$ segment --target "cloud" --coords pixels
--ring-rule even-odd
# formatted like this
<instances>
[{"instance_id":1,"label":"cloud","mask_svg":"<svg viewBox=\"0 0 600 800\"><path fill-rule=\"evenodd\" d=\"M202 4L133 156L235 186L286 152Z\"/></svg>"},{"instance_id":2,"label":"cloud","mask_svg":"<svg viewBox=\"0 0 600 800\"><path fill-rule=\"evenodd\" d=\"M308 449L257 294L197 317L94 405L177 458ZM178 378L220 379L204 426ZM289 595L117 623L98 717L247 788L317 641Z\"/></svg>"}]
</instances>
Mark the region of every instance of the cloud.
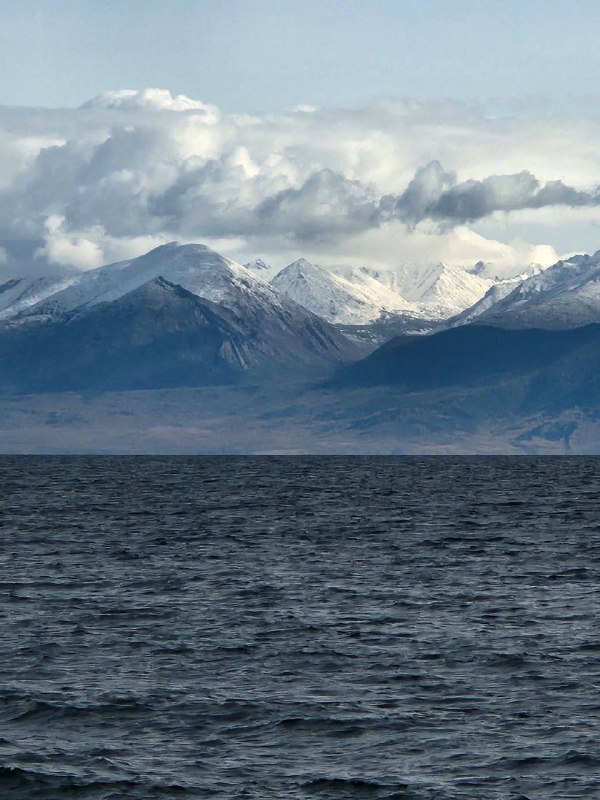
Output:
<instances>
[{"instance_id":1,"label":"cloud","mask_svg":"<svg viewBox=\"0 0 600 800\"><path fill-rule=\"evenodd\" d=\"M432 218L431 211L439 203L440 199L456 182L456 175L451 172L445 172L441 165L438 161L433 161L424 167L418 169L404 193L398 197L389 196L382 199L383 212L388 214L390 218L396 217L414 225L426 218Z\"/></svg>"},{"instance_id":2,"label":"cloud","mask_svg":"<svg viewBox=\"0 0 600 800\"><path fill-rule=\"evenodd\" d=\"M323 169L313 174L298 188L288 188L262 201L255 209L261 232L276 231L299 242L310 242L316 240L336 240L341 236L369 229L378 226L380 219L379 200L374 189L356 180L351 180L328 169Z\"/></svg>"},{"instance_id":3,"label":"cloud","mask_svg":"<svg viewBox=\"0 0 600 800\"><path fill-rule=\"evenodd\" d=\"M98 243L86 237L85 233L69 233L64 230L64 218L59 215L51 215L45 220L46 234L44 238L44 245L39 247L34 254L34 258L43 258L52 264L58 264L67 267L73 267L83 269L93 267L102 266L103 260L103 253ZM97 239L102 234L103 230L99 225L94 230Z\"/></svg>"},{"instance_id":4,"label":"cloud","mask_svg":"<svg viewBox=\"0 0 600 800\"><path fill-rule=\"evenodd\" d=\"M75 232L65 230L65 219L59 215L52 215L45 220L46 231L43 240L43 244L34 252L34 258L59 268L59 272L78 271L100 266L108 262L114 262L135 257L167 242L167 238L162 235L112 238L100 224ZM2 263L2 255L0 251L0 263Z\"/></svg>"},{"instance_id":5,"label":"cloud","mask_svg":"<svg viewBox=\"0 0 600 800\"><path fill-rule=\"evenodd\" d=\"M183 112L192 111L196 113L201 112L212 122L216 122L219 117L219 111L217 107L194 100L182 94L174 96L167 90L155 88L147 88L141 91L126 89L105 92L82 105L82 109L109 109L166 111Z\"/></svg>"},{"instance_id":6,"label":"cloud","mask_svg":"<svg viewBox=\"0 0 600 800\"><path fill-rule=\"evenodd\" d=\"M507 175L492 175L482 180L468 180L458 184L453 173L445 172L439 162L434 161L417 172L404 193L397 198L385 197L382 204L389 216L414 224L426 219L438 221L447 226L480 220L497 212L511 212L526 209L538 209L550 206L567 206L572 208L600 205L600 188L592 191L581 191L565 184L560 180L551 181L543 185L528 171Z\"/></svg>"},{"instance_id":7,"label":"cloud","mask_svg":"<svg viewBox=\"0 0 600 800\"><path fill-rule=\"evenodd\" d=\"M552 253L552 231L563 219L600 205L596 181L600 179L599 120L487 116L484 111L453 103L379 102L360 109L319 109L300 106L282 113L259 116L223 114L215 106L158 89L108 91L77 109L0 109L0 246L5 255L2 274L62 269L83 269L133 254L168 240L218 242L221 249L241 258L264 254L283 261L298 255L317 256L326 264L360 259L381 264L444 259L466 263L491 255L504 263L530 258L535 252ZM518 235L510 233L510 217L529 212L545 222L535 227L536 241L527 242L521 224ZM476 227L500 216L509 220L503 241L483 236ZM540 242L550 249L535 251Z\"/></svg>"}]
</instances>

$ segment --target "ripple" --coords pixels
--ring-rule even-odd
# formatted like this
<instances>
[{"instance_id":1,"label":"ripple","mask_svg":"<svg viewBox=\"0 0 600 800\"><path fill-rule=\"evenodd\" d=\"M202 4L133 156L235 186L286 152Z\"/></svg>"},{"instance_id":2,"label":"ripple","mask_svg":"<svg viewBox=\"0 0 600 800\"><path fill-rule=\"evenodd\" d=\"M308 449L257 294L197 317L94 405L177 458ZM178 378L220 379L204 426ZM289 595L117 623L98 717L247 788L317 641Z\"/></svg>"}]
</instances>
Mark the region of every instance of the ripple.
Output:
<instances>
[{"instance_id":1,"label":"ripple","mask_svg":"<svg viewBox=\"0 0 600 800\"><path fill-rule=\"evenodd\" d=\"M175 797L270 800L358 798L381 800L568 800L600 796L600 754L597 743L600 593L599 458L72 458L0 457L0 494L3 512L0 596L0 796L9 800L56 800L64 795L86 800Z\"/></svg>"}]
</instances>

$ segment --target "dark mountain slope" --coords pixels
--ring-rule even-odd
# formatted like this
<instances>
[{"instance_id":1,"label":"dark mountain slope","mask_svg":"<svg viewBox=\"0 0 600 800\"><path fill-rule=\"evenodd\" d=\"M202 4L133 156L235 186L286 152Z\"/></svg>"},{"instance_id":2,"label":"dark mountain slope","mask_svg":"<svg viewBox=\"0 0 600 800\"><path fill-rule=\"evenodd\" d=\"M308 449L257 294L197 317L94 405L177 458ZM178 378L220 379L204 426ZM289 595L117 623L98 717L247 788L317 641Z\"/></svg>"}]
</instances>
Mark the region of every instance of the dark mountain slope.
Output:
<instances>
[{"instance_id":1,"label":"dark mountain slope","mask_svg":"<svg viewBox=\"0 0 600 800\"><path fill-rule=\"evenodd\" d=\"M297 328L287 319L286 326L266 315L262 320L253 315L248 319L238 312L202 298L161 278L157 278L115 300L50 319L5 324L0 330L0 390L15 392L157 388L206 385L237 381L246 376L260 376L283 372L320 369L350 357L355 351L350 343L329 325L315 318L301 316Z\"/></svg>"},{"instance_id":2,"label":"dark mountain slope","mask_svg":"<svg viewBox=\"0 0 600 800\"><path fill-rule=\"evenodd\" d=\"M573 386L600 363L600 324L563 331L529 329L525 330L511 330L482 326L466 326L423 337L397 337L364 359L339 370L330 387L355 388L373 386L393 386L409 392L435 390L453 387L469 387L490 384L539 373L538 380L543 383L542 373L555 366L554 375L567 374Z\"/></svg>"}]
</instances>

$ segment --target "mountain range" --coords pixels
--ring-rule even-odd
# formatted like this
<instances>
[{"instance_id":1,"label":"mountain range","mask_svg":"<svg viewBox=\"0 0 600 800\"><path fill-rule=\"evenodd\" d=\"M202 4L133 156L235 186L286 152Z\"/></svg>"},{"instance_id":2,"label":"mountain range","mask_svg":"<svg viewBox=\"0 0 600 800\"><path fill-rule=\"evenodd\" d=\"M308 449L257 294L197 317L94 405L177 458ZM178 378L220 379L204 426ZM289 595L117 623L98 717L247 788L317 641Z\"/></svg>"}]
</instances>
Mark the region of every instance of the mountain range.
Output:
<instances>
[{"instance_id":1,"label":"mountain range","mask_svg":"<svg viewBox=\"0 0 600 800\"><path fill-rule=\"evenodd\" d=\"M446 319L473 305L496 283L504 282L473 274L464 269L442 264L435 264L424 267L408 266L386 269L341 266L325 268L301 258L279 271L266 267L260 260L247 265L261 276L269 276L271 285L294 301L334 324L361 326L378 323L391 318L430 322Z\"/></svg>"},{"instance_id":2,"label":"mountain range","mask_svg":"<svg viewBox=\"0 0 600 800\"><path fill-rule=\"evenodd\" d=\"M41 284L23 280L21 295L14 281L0 287L0 299L8 292L12 303L4 303L0 340L0 387L13 392L88 389L127 389L229 382L240 376L311 372L361 356L360 348L331 325L253 276L250 271L204 246L166 244L138 258Z\"/></svg>"},{"instance_id":3,"label":"mountain range","mask_svg":"<svg viewBox=\"0 0 600 800\"><path fill-rule=\"evenodd\" d=\"M146 407L155 395L155 414L147 410L146 429L158 427L167 401L201 392L182 412L178 430L190 430L193 451L318 451L369 452L554 451L600 449L600 388L596 376L600 350L600 253L570 257L544 270L534 267L497 279L485 264L465 269L443 265L382 269L340 266L326 269L301 258L279 271L259 259L242 266L205 246L170 243L134 259L67 276L9 279L0 285L0 407L8 421L16 408L31 408L10 428L0 428L5 448L35 448L62 429L66 441L75 429L73 419L88 419L79 439L93 443L98 407L93 420L79 409L84 397L110 398L111 415L102 430L137 414L129 410L134 394L143 391ZM46 397L61 398L69 409L63 421L27 427ZM164 448L187 451L187 442ZM229 427L222 428L223 415L231 417Z\"/></svg>"}]
</instances>

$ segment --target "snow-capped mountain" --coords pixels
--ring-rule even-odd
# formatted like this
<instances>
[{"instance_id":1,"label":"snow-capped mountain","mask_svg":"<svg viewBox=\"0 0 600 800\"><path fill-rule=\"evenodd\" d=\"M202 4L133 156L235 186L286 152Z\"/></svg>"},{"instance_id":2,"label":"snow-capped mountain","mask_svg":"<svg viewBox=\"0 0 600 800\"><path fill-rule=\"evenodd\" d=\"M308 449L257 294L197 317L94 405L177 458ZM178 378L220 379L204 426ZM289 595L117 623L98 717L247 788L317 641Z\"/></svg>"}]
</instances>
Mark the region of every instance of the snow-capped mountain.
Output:
<instances>
[{"instance_id":1,"label":"snow-capped mountain","mask_svg":"<svg viewBox=\"0 0 600 800\"><path fill-rule=\"evenodd\" d=\"M447 318L471 306L479 300L495 282L491 279L481 277L469 273L464 269L439 263L428 267L402 266L393 271L394 289L407 300L422 307L422 315L428 314L432 318Z\"/></svg>"},{"instance_id":2,"label":"snow-capped mountain","mask_svg":"<svg viewBox=\"0 0 600 800\"><path fill-rule=\"evenodd\" d=\"M579 255L563 261L520 283L505 296L500 298L477 316L480 323L501 325L507 327L534 327L564 329L600 322L600 250L592 255Z\"/></svg>"},{"instance_id":3,"label":"snow-capped mountain","mask_svg":"<svg viewBox=\"0 0 600 800\"><path fill-rule=\"evenodd\" d=\"M191 292L195 295L230 308L245 304L251 298L254 304L281 307L283 298L264 282L259 280L247 269L201 244L180 245L176 243L169 243L161 246L138 258L112 264L74 275L56 284L51 283L39 292L40 300L23 310L12 306L5 309L5 319L20 312L22 316L54 316L89 307L104 302L111 302L152 280L160 277Z\"/></svg>"},{"instance_id":4,"label":"snow-capped mountain","mask_svg":"<svg viewBox=\"0 0 600 800\"><path fill-rule=\"evenodd\" d=\"M38 289L38 301L25 307L20 296L3 310L5 318L0 328L0 349L3 380L14 386L33 386L39 391L38 377L42 360L49 375L65 374L68 387L78 377L69 373L68 362L110 376L110 353L114 354L114 371L126 377L123 361L126 357L145 363L143 378L162 386L160 374L176 370L180 386L185 376L185 363L191 368L188 377L196 385L208 376L228 373L311 370L357 357L361 351L338 330L259 279L243 267L204 246L168 244L137 258L95 269ZM162 371L152 365L152 353L163 366ZM85 359L79 352L78 343L85 343ZM174 366L167 370L169 349ZM110 327L110 337L102 328ZM4 294L15 289L7 286ZM204 344L213 342L213 350Z\"/></svg>"},{"instance_id":5,"label":"snow-capped mountain","mask_svg":"<svg viewBox=\"0 0 600 800\"><path fill-rule=\"evenodd\" d=\"M379 319L384 312L399 314L415 314L412 305L382 283L366 273L355 271L350 279L309 262L305 259L301 258L286 267L273 278L271 285L291 299L330 322L349 325L362 325Z\"/></svg>"},{"instance_id":6,"label":"snow-capped mountain","mask_svg":"<svg viewBox=\"0 0 600 800\"><path fill-rule=\"evenodd\" d=\"M244 267L251 270L262 271L269 270L273 267L260 258L256 258L251 261L244 264Z\"/></svg>"},{"instance_id":7,"label":"snow-capped mountain","mask_svg":"<svg viewBox=\"0 0 600 800\"><path fill-rule=\"evenodd\" d=\"M346 325L367 325L392 316L415 320L443 320L451 317L478 301L495 282L490 279L470 274L466 270L441 264L426 267L408 266L386 269L341 266L325 269L302 258L289 265L272 279L271 284L301 305L331 322Z\"/></svg>"},{"instance_id":8,"label":"snow-capped mountain","mask_svg":"<svg viewBox=\"0 0 600 800\"><path fill-rule=\"evenodd\" d=\"M522 279L505 280L491 286L483 297L477 302L457 315L451 320L451 324L454 326L467 324L476 320L493 306L512 292L518 286L522 283Z\"/></svg>"},{"instance_id":9,"label":"snow-capped mountain","mask_svg":"<svg viewBox=\"0 0 600 800\"><path fill-rule=\"evenodd\" d=\"M418 321L433 322L437 327L444 320L454 317L479 302L494 285L499 284L512 288L521 281L541 272L543 268L533 263L527 267L500 271L491 264L480 262L470 267L458 267L440 263L424 266L410 265L382 268L340 265L324 268L302 257L280 270L259 257L244 265L248 270L315 314L335 324L347 326L364 326L405 320L411 330ZM508 292L504 287L496 296L501 297Z\"/></svg>"}]
</instances>

